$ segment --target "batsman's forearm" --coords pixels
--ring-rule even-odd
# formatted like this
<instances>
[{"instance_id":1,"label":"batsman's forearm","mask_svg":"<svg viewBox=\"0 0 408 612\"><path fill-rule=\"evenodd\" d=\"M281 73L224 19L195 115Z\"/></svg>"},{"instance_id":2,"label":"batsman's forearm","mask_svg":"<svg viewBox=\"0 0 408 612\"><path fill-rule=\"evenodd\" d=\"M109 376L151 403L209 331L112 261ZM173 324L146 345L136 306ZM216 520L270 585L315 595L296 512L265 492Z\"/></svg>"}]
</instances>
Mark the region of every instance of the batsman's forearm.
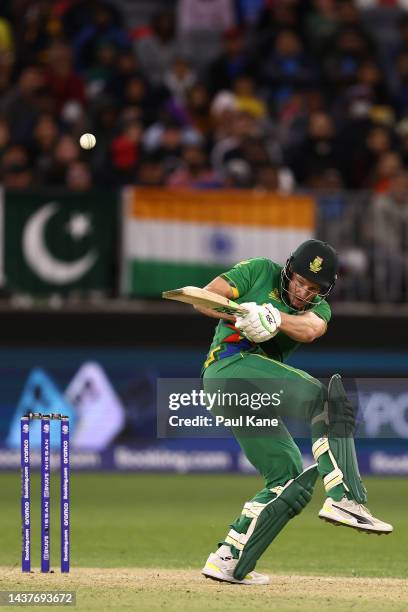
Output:
<instances>
[{"instance_id":1,"label":"batsman's forearm","mask_svg":"<svg viewBox=\"0 0 408 612\"><path fill-rule=\"evenodd\" d=\"M201 306L197 305L193 305L194 309L203 314L212 318L221 319L226 320L231 322L235 322L235 318L234 316L222 313L219 313L211 309Z\"/></svg>"},{"instance_id":2,"label":"batsman's forearm","mask_svg":"<svg viewBox=\"0 0 408 612\"><path fill-rule=\"evenodd\" d=\"M279 329L293 339L299 342L308 343L312 342L322 334L321 323L320 321L316 322L313 318L309 317L307 313L298 315L291 315L281 312L281 324Z\"/></svg>"}]
</instances>

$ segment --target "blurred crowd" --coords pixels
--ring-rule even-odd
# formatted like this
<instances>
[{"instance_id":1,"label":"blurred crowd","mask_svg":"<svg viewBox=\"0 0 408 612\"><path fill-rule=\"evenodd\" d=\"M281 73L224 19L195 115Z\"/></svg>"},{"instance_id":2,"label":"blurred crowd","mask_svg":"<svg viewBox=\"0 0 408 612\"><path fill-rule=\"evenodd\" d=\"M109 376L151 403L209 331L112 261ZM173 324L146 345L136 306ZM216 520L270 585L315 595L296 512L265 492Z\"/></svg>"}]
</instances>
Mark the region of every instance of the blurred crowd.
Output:
<instances>
[{"instance_id":1,"label":"blurred crowd","mask_svg":"<svg viewBox=\"0 0 408 612\"><path fill-rule=\"evenodd\" d=\"M307 189L340 190L370 189L381 195L407 188L408 146L408 13L398 12L392 37L383 33L381 19L371 22L363 17L365 9L377 5L391 6L399 2L336 0L181 0L167 3L144 24L128 25L123 2L88 0L2 0L0 8L0 182L10 190L43 186L58 186L80 191L95 187L115 187L127 184L205 189L230 187L289 192ZM85 132L95 133L97 145L91 152L79 149L79 136Z\"/></svg>"}]
</instances>

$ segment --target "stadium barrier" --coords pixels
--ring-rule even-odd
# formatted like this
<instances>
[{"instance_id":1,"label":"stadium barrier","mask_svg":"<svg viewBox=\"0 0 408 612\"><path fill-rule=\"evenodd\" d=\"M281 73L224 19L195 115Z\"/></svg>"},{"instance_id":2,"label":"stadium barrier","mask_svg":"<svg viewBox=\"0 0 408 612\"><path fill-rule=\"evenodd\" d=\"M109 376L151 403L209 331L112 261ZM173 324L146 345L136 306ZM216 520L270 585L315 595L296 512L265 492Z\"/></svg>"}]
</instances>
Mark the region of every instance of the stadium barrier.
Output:
<instances>
[{"instance_id":1,"label":"stadium barrier","mask_svg":"<svg viewBox=\"0 0 408 612\"><path fill-rule=\"evenodd\" d=\"M303 195L282 195L274 193L250 191L183 191L131 187L118 191L75 194L58 190L30 192L0 191L0 224L3 229L0 240L0 285L5 293L42 297L56 294L84 299L101 299L112 297L159 297L163 290L185 285L203 286L212 278L241 260L262 256L283 263L288 255L302 240L315 236L334 245L340 256L340 280L335 289L332 301L352 304L356 312L361 304L405 304L408 300L408 217L401 197L365 192L350 193L341 191Z\"/></svg>"}]
</instances>

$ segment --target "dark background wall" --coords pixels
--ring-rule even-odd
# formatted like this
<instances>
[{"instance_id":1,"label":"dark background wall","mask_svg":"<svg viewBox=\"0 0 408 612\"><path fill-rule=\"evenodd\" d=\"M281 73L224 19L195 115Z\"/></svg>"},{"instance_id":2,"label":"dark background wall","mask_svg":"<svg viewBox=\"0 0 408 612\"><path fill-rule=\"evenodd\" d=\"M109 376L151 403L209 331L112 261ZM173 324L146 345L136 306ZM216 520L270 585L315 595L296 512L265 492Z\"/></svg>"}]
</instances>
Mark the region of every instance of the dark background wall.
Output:
<instances>
[{"instance_id":1,"label":"dark background wall","mask_svg":"<svg viewBox=\"0 0 408 612\"><path fill-rule=\"evenodd\" d=\"M8 311L1 314L0 347L72 348L89 347L97 349L123 348L143 350L176 350L186 354L186 362L191 359L191 351L197 354L198 361L207 352L216 321L184 310L170 313L96 312ZM335 315L325 336L313 344L302 347L291 359L290 363L317 375L325 376L337 371L350 376L406 376L408 371L408 323L405 317L361 316ZM180 376L186 370L180 366Z\"/></svg>"},{"instance_id":2,"label":"dark background wall","mask_svg":"<svg viewBox=\"0 0 408 612\"><path fill-rule=\"evenodd\" d=\"M71 346L83 345L110 346L132 346L144 344L167 346L192 346L207 345L212 334L215 324L214 320L188 312L165 314L158 314L123 312L98 312L8 311L0 314L1 325L0 344L14 346L29 345L52 346L64 344ZM365 350L408 350L408 321L406 317L354 316L337 315L332 320L325 336L314 345L320 349Z\"/></svg>"}]
</instances>

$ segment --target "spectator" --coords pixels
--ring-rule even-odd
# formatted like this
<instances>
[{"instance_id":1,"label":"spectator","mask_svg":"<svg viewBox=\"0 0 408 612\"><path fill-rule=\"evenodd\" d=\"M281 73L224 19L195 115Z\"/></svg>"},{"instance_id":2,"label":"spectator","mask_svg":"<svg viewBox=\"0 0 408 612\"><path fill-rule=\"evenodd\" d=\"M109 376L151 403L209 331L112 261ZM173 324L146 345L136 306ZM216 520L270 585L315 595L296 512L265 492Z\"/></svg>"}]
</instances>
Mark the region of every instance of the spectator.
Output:
<instances>
[{"instance_id":1,"label":"spectator","mask_svg":"<svg viewBox=\"0 0 408 612\"><path fill-rule=\"evenodd\" d=\"M320 112L327 112L326 102L322 93L319 89L312 88L302 91L293 93L280 108L276 114L279 126L279 139L283 149L288 150L298 148L305 138L308 128L309 118L313 113Z\"/></svg>"},{"instance_id":2,"label":"spectator","mask_svg":"<svg viewBox=\"0 0 408 612\"><path fill-rule=\"evenodd\" d=\"M227 162L237 158L244 159L251 149L250 139L256 142L255 146L252 149L256 148L256 161L259 162L261 156L263 161L267 160L267 153L263 143L257 143L255 140L262 135L259 126L253 116L247 113L235 112L230 117L229 130L218 141L212 151L211 159L213 168L220 176L224 175ZM259 156L259 144L261 149L261 153Z\"/></svg>"},{"instance_id":3,"label":"spectator","mask_svg":"<svg viewBox=\"0 0 408 612\"><path fill-rule=\"evenodd\" d=\"M173 120L167 113L163 113L162 119L149 127L145 132L143 138L143 147L146 153L154 153L161 159L165 167L166 172L172 172L180 163L181 152L184 145L201 143L202 139L200 134L187 125L183 125L178 122Z\"/></svg>"},{"instance_id":4,"label":"spectator","mask_svg":"<svg viewBox=\"0 0 408 612\"><path fill-rule=\"evenodd\" d=\"M61 23L55 22L54 28L49 27L51 18L51 3L40 1L42 0L32 0L26 8L26 10L21 10L21 5L17 2L13 2L15 41L17 64L19 71L29 64L34 64L38 62L42 53L53 41L61 37Z\"/></svg>"},{"instance_id":5,"label":"spectator","mask_svg":"<svg viewBox=\"0 0 408 612\"><path fill-rule=\"evenodd\" d=\"M408 166L408 118L404 118L398 125L396 129L398 137L398 149L402 159L404 167L407 168Z\"/></svg>"},{"instance_id":6,"label":"spectator","mask_svg":"<svg viewBox=\"0 0 408 612\"><path fill-rule=\"evenodd\" d=\"M129 108L138 109L140 112L140 119L147 125L149 125L156 119L157 115L156 107L159 106L159 97L157 94L157 90L155 91L150 88L148 83L140 73L136 73L129 77L124 86L121 103L125 108Z\"/></svg>"},{"instance_id":7,"label":"spectator","mask_svg":"<svg viewBox=\"0 0 408 612\"><path fill-rule=\"evenodd\" d=\"M381 69L377 63L371 59L366 59L360 63L356 77L356 82L366 88L371 102L378 105L387 105L390 103L390 99L387 85L383 71Z\"/></svg>"},{"instance_id":8,"label":"spectator","mask_svg":"<svg viewBox=\"0 0 408 612\"><path fill-rule=\"evenodd\" d=\"M10 131L8 121L4 118L0 118L0 159L7 147L9 146L10 142Z\"/></svg>"},{"instance_id":9,"label":"spectator","mask_svg":"<svg viewBox=\"0 0 408 612\"><path fill-rule=\"evenodd\" d=\"M85 24L73 40L74 53L75 57L75 67L79 72L84 73L98 63L98 55L101 48L109 48L115 53L118 51L125 51L130 48L130 41L127 35L118 22L117 14L110 5L96 3L93 11L90 23Z\"/></svg>"},{"instance_id":10,"label":"spectator","mask_svg":"<svg viewBox=\"0 0 408 612\"><path fill-rule=\"evenodd\" d=\"M353 0L338 0L338 8L337 6L338 14L338 19L341 26L360 27L361 23L359 8L357 3Z\"/></svg>"},{"instance_id":11,"label":"spectator","mask_svg":"<svg viewBox=\"0 0 408 612\"><path fill-rule=\"evenodd\" d=\"M267 115L267 108L265 102L260 97L256 95L254 79L248 75L242 74L233 82L233 89L236 99L238 110L249 113L258 119L265 119Z\"/></svg>"},{"instance_id":12,"label":"spectator","mask_svg":"<svg viewBox=\"0 0 408 612\"><path fill-rule=\"evenodd\" d=\"M174 100L182 104L185 102L186 95L195 83L197 79L197 77L187 61L183 58L179 57L174 62L170 69L165 72L163 82L167 88Z\"/></svg>"},{"instance_id":13,"label":"spectator","mask_svg":"<svg viewBox=\"0 0 408 612\"><path fill-rule=\"evenodd\" d=\"M111 24L120 28L123 20L123 10L115 7L119 3L109 0L86 1L70 0L63 0L53 4L53 14L57 16L62 20L66 37L70 40L75 40L78 35L83 33L83 31L86 27L91 26L98 28L97 17L98 9L105 8L109 13L107 17L102 31L106 30Z\"/></svg>"},{"instance_id":14,"label":"spectator","mask_svg":"<svg viewBox=\"0 0 408 612\"><path fill-rule=\"evenodd\" d=\"M89 166L84 162L76 160L70 163L67 168L66 174L65 185L68 190L76 192L85 192L91 189L93 185L92 175Z\"/></svg>"},{"instance_id":15,"label":"spectator","mask_svg":"<svg viewBox=\"0 0 408 612\"><path fill-rule=\"evenodd\" d=\"M373 288L375 293L374 298L379 301L398 302L402 300L408 289L408 264L406 255L408 244L408 175L406 171L400 171L392 178L388 194L377 195L373 200L366 224L366 230L371 246L371 264L374 276Z\"/></svg>"},{"instance_id":16,"label":"spectator","mask_svg":"<svg viewBox=\"0 0 408 612\"><path fill-rule=\"evenodd\" d=\"M225 164L224 181L225 187L231 189L249 189L253 187L253 173L249 164L244 159L233 159Z\"/></svg>"},{"instance_id":17,"label":"spectator","mask_svg":"<svg viewBox=\"0 0 408 612\"><path fill-rule=\"evenodd\" d=\"M89 130L89 114L90 108L86 109L79 103L73 100L65 104L59 117L59 123L62 131L68 132L79 135Z\"/></svg>"},{"instance_id":18,"label":"spectator","mask_svg":"<svg viewBox=\"0 0 408 612\"><path fill-rule=\"evenodd\" d=\"M251 47L254 47L254 55L260 60L270 53L270 49L274 44L277 34L283 30L300 31L301 29L299 21L299 13L295 2L265 2L264 9L261 13L255 29L253 39L250 40Z\"/></svg>"},{"instance_id":19,"label":"spectator","mask_svg":"<svg viewBox=\"0 0 408 612\"><path fill-rule=\"evenodd\" d=\"M229 138L233 135L234 127L238 111L238 106L236 97L231 91L222 90L213 98L210 110L213 127L213 138L216 146L219 141L225 138Z\"/></svg>"},{"instance_id":20,"label":"spectator","mask_svg":"<svg viewBox=\"0 0 408 612\"><path fill-rule=\"evenodd\" d=\"M258 135L248 136L242 138L239 149L240 154L250 165L252 169L254 169L259 166L265 165L271 162L265 139L262 136Z\"/></svg>"},{"instance_id":21,"label":"spectator","mask_svg":"<svg viewBox=\"0 0 408 612\"><path fill-rule=\"evenodd\" d=\"M12 89L12 81L13 73L15 65L15 56L13 52L0 52L0 99L10 90Z\"/></svg>"},{"instance_id":22,"label":"spectator","mask_svg":"<svg viewBox=\"0 0 408 612\"><path fill-rule=\"evenodd\" d=\"M397 58L396 65L396 91L394 95L394 104L399 117L404 117L408 112L408 48L407 51L402 52Z\"/></svg>"},{"instance_id":23,"label":"spectator","mask_svg":"<svg viewBox=\"0 0 408 612\"><path fill-rule=\"evenodd\" d=\"M177 168L169 176L166 182L167 186L174 188L197 188L220 187L221 183L211 168L209 167L207 154L202 147L195 145L189 145L182 148L182 165Z\"/></svg>"},{"instance_id":24,"label":"spectator","mask_svg":"<svg viewBox=\"0 0 408 612\"><path fill-rule=\"evenodd\" d=\"M324 173L327 169L337 168L339 159L336 144L336 135L334 123L329 115L323 112L316 112L311 115L309 121L307 134L303 142L300 147L289 153L289 165L293 171L297 182L308 185L314 180L314 177Z\"/></svg>"},{"instance_id":25,"label":"spectator","mask_svg":"<svg viewBox=\"0 0 408 612\"><path fill-rule=\"evenodd\" d=\"M29 161L28 151L23 147L18 145L12 145L6 149L1 160L0 173L3 187L6 189L15 190L20 190L27 189L33 186L33 173Z\"/></svg>"},{"instance_id":26,"label":"spectator","mask_svg":"<svg viewBox=\"0 0 408 612\"><path fill-rule=\"evenodd\" d=\"M258 167L256 173L254 188L258 191L262 192L265 191L271 191L273 192L278 191L279 187L278 170L275 166L266 164Z\"/></svg>"},{"instance_id":27,"label":"spectator","mask_svg":"<svg viewBox=\"0 0 408 612\"><path fill-rule=\"evenodd\" d=\"M325 206L325 218L334 214L338 215L346 200L346 196L344 193L344 184L340 173L335 169L329 168L320 175L314 175L311 182L310 186L319 191L319 207Z\"/></svg>"},{"instance_id":28,"label":"spectator","mask_svg":"<svg viewBox=\"0 0 408 612\"><path fill-rule=\"evenodd\" d=\"M0 16L0 53L9 52L13 50L14 46L13 36L10 24L7 20Z\"/></svg>"},{"instance_id":29,"label":"spectator","mask_svg":"<svg viewBox=\"0 0 408 612\"><path fill-rule=\"evenodd\" d=\"M97 171L100 171L98 178L106 176L104 165L107 161L108 151L113 139L117 134L117 126L119 118L119 110L118 105L112 97L102 96L94 102L92 109L92 121L90 131L95 134L97 142L97 147L95 148L94 157L97 167Z\"/></svg>"},{"instance_id":30,"label":"spectator","mask_svg":"<svg viewBox=\"0 0 408 612\"><path fill-rule=\"evenodd\" d=\"M241 24L248 27L255 26L258 21L263 10L265 4L264 0L238 0L237 4L238 14L238 19Z\"/></svg>"},{"instance_id":31,"label":"spectator","mask_svg":"<svg viewBox=\"0 0 408 612\"><path fill-rule=\"evenodd\" d=\"M325 50L329 41L336 33L338 26L338 10L336 0L312 0L313 7L311 11L306 17L305 30L309 48L313 51L314 55L317 56Z\"/></svg>"},{"instance_id":32,"label":"spectator","mask_svg":"<svg viewBox=\"0 0 408 612\"><path fill-rule=\"evenodd\" d=\"M382 42L381 48L382 52L382 57L390 89L393 93L394 97L397 94L399 83L397 66L398 68L398 57L408 52L408 15L401 13L399 20L395 25L391 31L391 36L387 36Z\"/></svg>"},{"instance_id":33,"label":"spectator","mask_svg":"<svg viewBox=\"0 0 408 612\"><path fill-rule=\"evenodd\" d=\"M400 167L408 163L408 140L401 126L396 134L395 115L400 123L408 113L408 18L401 17L400 36L388 53L387 71L377 57L376 47L356 4L350 0L269 1L257 0L182 0L177 7L184 20L178 35L173 14L167 10L154 16L150 25L131 32L134 48L130 47L119 4L92 0L51 3L46 0L24 0L10 5L0 24L0 154L5 155L14 145L24 145L23 159L17 162L25 171L9 173L8 182L65 185L69 167L84 177L91 170L91 181L104 186L128 183L160 185L166 183L199 187L217 183L220 174L223 184L239 188L275 189L289 191L295 186L323 188L336 175L345 188L369 188L386 193ZM82 157L78 149L78 136L85 131L92 131L98 140L96 148ZM242 29L237 29L232 5L237 8ZM209 171L206 156L212 161ZM89 166L81 166L83 158Z\"/></svg>"},{"instance_id":34,"label":"spectator","mask_svg":"<svg viewBox=\"0 0 408 612\"><path fill-rule=\"evenodd\" d=\"M180 32L195 32L205 30L228 30L236 26L236 17L234 4L234 0L179 0L178 7L178 25Z\"/></svg>"},{"instance_id":35,"label":"spectator","mask_svg":"<svg viewBox=\"0 0 408 612\"><path fill-rule=\"evenodd\" d=\"M399 154L393 151L389 151L384 153L379 157L374 170L371 182L372 190L376 193L388 193L391 187L391 184L394 177L401 173L403 166L401 158Z\"/></svg>"},{"instance_id":36,"label":"spectator","mask_svg":"<svg viewBox=\"0 0 408 612\"><path fill-rule=\"evenodd\" d=\"M139 166L137 183L139 186L154 187L160 187L165 185L165 172L164 167L158 155L151 154L149 155L144 155L142 158Z\"/></svg>"},{"instance_id":37,"label":"spectator","mask_svg":"<svg viewBox=\"0 0 408 612\"><path fill-rule=\"evenodd\" d=\"M208 84L210 92L213 94L221 90L230 89L235 79L242 74L247 73L251 73L253 68L251 60L245 50L243 33L237 29L232 29L225 32L223 38L223 49L221 55L210 64L208 72Z\"/></svg>"},{"instance_id":38,"label":"spectator","mask_svg":"<svg viewBox=\"0 0 408 612\"><path fill-rule=\"evenodd\" d=\"M185 106L184 107L186 114L186 121L197 131L209 139L212 126L212 121L210 115L210 96L207 88L202 83L196 83L186 94Z\"/></svg>"},{"instance_id":39,"label":"spectator","mask_svg":"<svg viewBox=\"0 0 408 612\"><path fill-rule=\"evenodd\" d=\"M262 192L267 191L274 191L286 194L293 192L295 185L294 176L288 168L280 167L270 164L263 164L256 167L254 188L258 191Z\"/></svg>"},{"instance_id":40,"label":"spectator","mask_svg":"<svg viewBox=\"0 0 408 612\"><path fill-rule=\"evenodd\" d=\"M222 33L237 26L236 12L235 10L236 0L178 0L177 5L177 19L179 36L186 54L190 59L190 63L200 74L204 74L209 64L220 54Z\"/></svg>"},{"instance_id":41,"label":"spectator","mask_svg":"<svg viewBox=\"0 0 408 612\"><path fill-rule=\"evenodd\" d=\"M84 72L84 78L86 82L86 90L87 98L90 99L94 98L106 90L108 84L111 80L115 71L115 67L117 56L117 51L115 47L112 43L105 41L101 42L95 51L95 59L91 67Z\"/></svg>"},{"instance_id":42,"label":"spectator","mask_svg":"<svg viewBox=\"0 0 408 612\"><path fill-rule=\"evenodd\" d=\"M164 125L157 142L157 146L153 150L161 160L167 175L174 171L180 164L181 155L183 143L183 132L177 124L168 123L167 125Z\"/></svg>"},{"instance_id":43,"label":"spectator","mask_svg":"<svg viewBox=\"0 0 408 612\"><path fill-rule=\"evenodd\" d=\"M157 86L163 82L163 77L166 71L170 69L176 58L183 55L183 49L181 43L176 37L175 19L174 14L168 11L163 11L153 16L150 31L139 38L135 40L135 49L140 65L142 72L152 85Z\"/></svg>"},{"instance_id":44,"label":"spectator","mask_svg":"<svg viewBox=\"0 0 408 612\"><path fill-rule=\"evenodd\" d=\"M385 153L391 150L392 144L391 134L388 128L381 126L372 126L365 138L362 145L353 150L349 151L349 163L346 167L346 173L348 177L349 183L353 188L361 189L369 187L369 178L380 157Z\"/></svg>"},{"instance_id":45,"label":"spectator","mask_svg":"<svg viewBox=\"0 0 408 612\"><path fill-rule=\"evenodd\" d=\"M55 103L55 110L59 113L61 112L65 103L74 100L82 105L85 100L85 94L84 83L82 79L75 71L73 67L71 48L68 45L60 42L56 42L48 49L47 56L47 69L45 77L46 84L50 91Z\"/></svg>"},{"instance_id":46,"label":"spectator","mask_svg":"<svg viewBox=\"0 0 408 612\"><path fill-rule=\"evenodd\" d=\"M30 144L30 151L34 166L34 170L40 183L45 181L48 175L49 170L52 164L55 146L59 133L58 126L53 116L48 114L44 114L39 117L34 127L32 141Z\"/></svg>"},{"instance_id":47,"label":"spectator","mask_svg":"<svg viewBox=\"0 0 408 612\"><path fill-rule=\"evenodd\" d=\"M17 85L2 97L0 101L0 112L9 122L12 139L15 142L28 142L31 136L33 127L39 113L40 105L40 93L45 85L45 80L43 70L37 66L29 66L24 69L19 77Z\"/></svg>"},{"instance_id":48,"label":"spectator","mask_svg":"<svg viewBox=\"0 0 408 612\"><path fill-rule=\"evenodd\" d=\"M345 27L339 31L330 45L330 49L326 52L322 65L324 75L328 90L331 89L331 94L335 96L344 91L344 89L356 83L358 70L362 62L369 57L369 46L367 40L358 28L350 27Z\"/></svg>"},{"instance_id":49,"label":"spectator","mask_svg":"<svg viewBox=\"0 0 408 612\"><path fill-rule=\"evenodd\" d=\"M263 83L269 89L271 101L279 108L293 93L310 86L316 81L317 76L316 69L305 54L301 40L296 34L290 30L283 30L278 34L272 51L262 63L261 73Z\"/></svg>"},{"instance_id":50,"label":"spectator","mask_svg":"<svg viewBox=\"0 0 408 612\"><path fill-rule=\"evenodd\" d=\"M106 92L111 95L117 100L122 100L124 90L128 80L139 72L139 66L136 57L132 51L122 51L117 55L112 74L106 86Z\"/></svg>"},{"instance_id":51,"label":"spectator","mask_svg":"<svg viewBox=\"0 0 408 612\"><path fill-rule=\"evenodd\" d=\"M116 180L119 184L132 184L135 180L136 170L139 162L140 152L140 146L143 130L142 124L134 120L125 124L119 135L113 141L111 147L111 164Z\"/></svg>"},{"instance_id":52,"label":"spectator","mask_svg":"<svg viewBox=\"0 0 408 612\"><path fill-rule=\"evenodd\" d=\"M80 151L78 143L70 134L65 134L60 137L55 146L51 165L47 174L47 184L55 185L59 186L65 183L64 182L68 166L75 161L79 160L80 156Z\"/></svg>"},{"instance_id":53,"label":"spectator","mask_svg":"<svg viewBox=\"0 0 408 612\"><path fill-rule=\"evenodd\" d=\"M408 16L406 13L402 13L400 18L399 25L399 33L398 47L398 51L401 52L408 51Z\"/></svg>"}]
</instances>

